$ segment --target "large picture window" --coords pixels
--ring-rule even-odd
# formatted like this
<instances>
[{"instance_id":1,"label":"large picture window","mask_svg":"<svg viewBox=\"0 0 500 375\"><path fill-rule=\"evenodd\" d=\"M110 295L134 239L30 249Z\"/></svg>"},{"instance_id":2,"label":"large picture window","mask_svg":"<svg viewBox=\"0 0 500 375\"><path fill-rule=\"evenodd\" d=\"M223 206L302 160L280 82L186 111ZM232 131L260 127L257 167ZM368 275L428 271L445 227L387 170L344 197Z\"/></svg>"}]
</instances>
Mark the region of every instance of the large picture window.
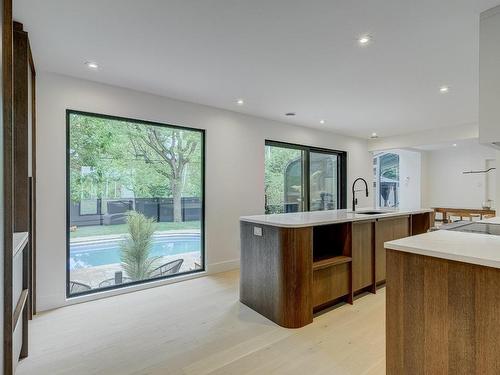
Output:
<instances>
[{"instance_id":1,"label":"large picture window","mask_svg":"<svg viewBox=\"0 0 500 375\"><path fill-rule=\"evenodd\" d=\"M265 150L265 210L266 214L328 210L346 208L346 152L330 150L272 141L266 141Z\"/></svg>"},{"instance_id":2,"label":"large picture window","mask_svg":"<svg viewBox=\"0 0 500 375\"><path fill-rule=\"evenodd\" d=\"M204 270L204 130L188 128L68 110L67 115L67 296L74 296Z\"/></svg>"}]
</instances>

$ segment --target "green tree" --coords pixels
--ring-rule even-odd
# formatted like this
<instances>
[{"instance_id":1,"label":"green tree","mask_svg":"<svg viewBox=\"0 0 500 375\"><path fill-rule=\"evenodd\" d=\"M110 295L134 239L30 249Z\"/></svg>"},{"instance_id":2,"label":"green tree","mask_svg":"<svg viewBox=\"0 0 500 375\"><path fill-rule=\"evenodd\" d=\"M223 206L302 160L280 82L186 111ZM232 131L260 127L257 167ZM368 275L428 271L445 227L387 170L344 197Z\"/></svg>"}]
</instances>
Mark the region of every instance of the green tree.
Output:
<instances>
[{"instance_id":1,"label":"green tree","mask_svg":"<svg viewBox=\"0 0 500 375\"><path fill-rule=\"evenodd\" d=\"M71 197L73 201L80 201L80 199L101 198L119 198L124 188L134 192L134 197L164 197L169 195L169 183L141 158L136 156L129 138L131 124L118 120L104 119L96 117L77 114L72 114L70 120L70 159ZM117 186L118 190L114 190L109 186Z\"/></svg>"},{"instance_id":2,"label":"green tree","mask_svg":"<svg viewBox=\"0 0 500 375\"><path fill-rule=\"evenodd\" d=\"M156 172L168 179L170 183L170 187L173 199L173 210L174 222L182 222L182 208L181 203L183 190L186 184L188 164L197 161L201 158L200 150L201 138L199 133L185 130L154 126L135 125L133 131L130 132L130 139L134 147L136 154L144 159L146 163L152 165ZM201 190L200 185L197 189Z\"/></svg>"},{"instance_id":3,"label":"green tree","mask_svg":"<svg viewBox=\"0 0 500 375\"><path fill-rule=\"evenodd\" d=\"M116 147L116 144L120 144L126 133L109 120L75 114L71 114L70 123L71 124L70 153L71 197L73 201L78 201L82 198L102 198L105 190L105 186L108 181L117 177L109 172L115 170L115 160L119 160L123 158L123 148Z\"/></svg>"},{"instance_id":4,"label":"green tree","mask_svg":"<svg viewBox=\"0 0 500 375\"><path fill-rule=\"evenodd\" d=\"M70 162L71 194L72 200L77 202L84 199L106 198L110 199L123 197L127 191L133 192L135 198L165 197L174 197L174 219L178 222L182 221L181 199L183 195L201 196L201 135L197 132L119 120L108 119L78 114L70 114Z\"/></svg>"}]
</instances>

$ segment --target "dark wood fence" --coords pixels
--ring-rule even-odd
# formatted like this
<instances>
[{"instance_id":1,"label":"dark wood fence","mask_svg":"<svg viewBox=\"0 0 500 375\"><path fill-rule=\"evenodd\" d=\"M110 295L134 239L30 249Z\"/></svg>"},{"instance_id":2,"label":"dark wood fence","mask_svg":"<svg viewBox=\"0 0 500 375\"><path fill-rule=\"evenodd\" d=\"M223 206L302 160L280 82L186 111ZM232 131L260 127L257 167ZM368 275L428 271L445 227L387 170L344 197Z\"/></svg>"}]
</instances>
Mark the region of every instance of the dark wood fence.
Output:
<instances>
[{"instance_id":1,"label":"dark wood fence","mask_svg":"<svg viewBox=\"0 0 500 375\"><path fill-rule=\"evenodd\" d=\"M86 200L79 202L71 202L70 207L70 226L86 226L105 225L124 224L126 221L126 213L131 210L139 212L150 218L154 218L158 222L173 222L173 198L133 198L129 199L103 200L102 199ZM181 202L182 206L182 221L196 221L201 220L201 214L202 206L201 199L197 197L183 197Z\"/></svg>"}]
</instances>

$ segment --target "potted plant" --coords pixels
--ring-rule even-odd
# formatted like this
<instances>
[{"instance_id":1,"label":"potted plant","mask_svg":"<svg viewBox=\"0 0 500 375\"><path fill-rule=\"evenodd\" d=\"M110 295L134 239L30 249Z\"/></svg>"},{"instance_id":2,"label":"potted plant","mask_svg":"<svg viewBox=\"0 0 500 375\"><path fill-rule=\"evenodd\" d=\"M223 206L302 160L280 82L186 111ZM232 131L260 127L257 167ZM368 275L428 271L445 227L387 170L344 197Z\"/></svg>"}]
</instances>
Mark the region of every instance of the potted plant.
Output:
<instances>
[{"instance_id":1,"label":"potted plant","mask_svg":"<svg viewBox=\"0 0 500 375\"><path fill-rule=\"evenodd\" d=\"M129 278L133 281L143 280L149 278L153 269L153 264L157 258L155 257L150 257L153 235L156 228L155 221L146 217L142 214L131 210L127 215L127 223L129 236L121 245L121 253L120 255L122 268Z\"/></svg>"}]
</instances>

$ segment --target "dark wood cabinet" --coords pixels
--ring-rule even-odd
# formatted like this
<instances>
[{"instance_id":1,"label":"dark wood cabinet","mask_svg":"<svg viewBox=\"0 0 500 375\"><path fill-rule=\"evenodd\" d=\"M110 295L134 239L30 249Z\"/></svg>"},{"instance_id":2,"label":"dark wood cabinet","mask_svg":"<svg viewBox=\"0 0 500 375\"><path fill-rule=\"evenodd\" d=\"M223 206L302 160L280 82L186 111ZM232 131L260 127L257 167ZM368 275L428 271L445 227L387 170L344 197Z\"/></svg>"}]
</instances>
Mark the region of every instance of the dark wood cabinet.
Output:
<instances>
[{"instance_id":1,"label":"dark wood cabinet","mask_svg":"<svg viewBox=\"0 0 500 375\"><path fill-rule=\"evenodd\" d=\"M240 222L241 248L240 301L280 325L287 328L297 328L311 323L313 318L312 314L313 310L311 293L312 275L312 228L284 228Z\"/></svg>"},{"instance_id":2,"label":"dark wood cabinet","mask_svg":"<svg viewBox=\"0 0 500 375\"><path fill-rule=\"evenodd\" d=\"M386 251L384 245L385 242L407 237L410 235L410 216L398 216L398 217L378 219L375 225L375 260L376 280L377 284L385 282L386 276Z\"/></svg>"},{"instance_id":3,"label":"dark wood cabinet","mask_svg":"<svg viewBox=\"0 0 500 375\"><path fill-rule=\"evenodd\" d=\"M352 224L348 222L313 227L313 282L312 286L313 300L313 309L316 311L342 300L352 304L351 266L352 258L351 254Z\"/></svg>"},{"instance_id":4,"label":"dark wood cabinet","mask_svg":"<svg viewBox=\"0 0 500 375\"><path fill-rule=\"evenodd\" d=\"M430 213L424 213L411 215L411 235L415 235L422 234L427 232L429 228L434 226L434 212Z\"/></svg>"},{"instance_id":5,"label":"dark wood cabinet","mask_svg":"<svg viewBox=\"0 0 500 375\"><path fill-rule=\"evenodd\" d=\"M12 374L19 360L28 356L28 320L32 318L34 307L34 279L33 274L35 267L34 261L35 217L35 160L36 154L34 145L36 141L35 122L36 107L35 102L35 71L27 32L23 30L23 25L10 19L7 27L4 23L4 32L8 31L8 39L4 38L4 46L9 46L9 87L11 98L4 123L4 237L4 306L3 353L5 374Z\"/></svg>"},{"instance_id":6,"label":"dark wood cabinet","mask_svg":"<svg viewBox=\"0 0 500 375\"><path fill-rule=\"evenodd\" d=\"M376 293L376 284L384 281L386 268L384 242L405 237L410 234L411 215L401 215L396 217L368 219L360 221L348 222L293 228L259 224L241 220L241 250L240 301L285 328L299 328L312 322L314 313L341 302L353 303L353 294L367 291ZM417 219L419 230L427 230L428 221Z\"/></svg>"},{"instance_id":7,"label":"dark wood cabinet","mask_svg":"<svg viewBox=\"0 0 500 375\"><path fill-rule=\"evenodd\" d=\"M313 273L313 288L312 286L313 304L314 308L317 309L324 305L328 304L350 294L350 262L346 262L323 268L315 269Z\"/></svg>"}]
</instances>

